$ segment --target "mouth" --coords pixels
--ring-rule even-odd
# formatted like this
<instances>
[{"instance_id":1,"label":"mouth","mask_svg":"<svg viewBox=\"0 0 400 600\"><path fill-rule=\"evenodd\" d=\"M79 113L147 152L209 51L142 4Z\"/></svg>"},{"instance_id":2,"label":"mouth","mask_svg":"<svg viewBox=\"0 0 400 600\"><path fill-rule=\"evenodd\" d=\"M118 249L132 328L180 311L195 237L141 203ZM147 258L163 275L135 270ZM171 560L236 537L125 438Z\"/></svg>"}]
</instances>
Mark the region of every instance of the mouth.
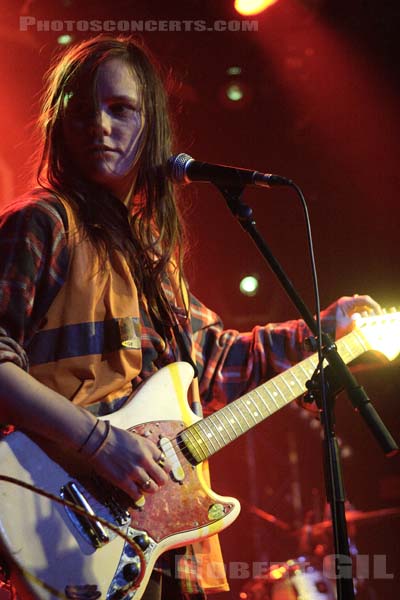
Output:
<instances>
[{"instance_id":1,"label":"mouth","mask_svg":"<svg viewBox=\"0 0 400 600\"><path fill-rule=\"evenodd\" d=\"M88 151L92 153L103 153L110 152L117 153L118 151L117 149L109 147L105 145L96 145L96 144L88 147Z\"/></svg>"}]
</instances>

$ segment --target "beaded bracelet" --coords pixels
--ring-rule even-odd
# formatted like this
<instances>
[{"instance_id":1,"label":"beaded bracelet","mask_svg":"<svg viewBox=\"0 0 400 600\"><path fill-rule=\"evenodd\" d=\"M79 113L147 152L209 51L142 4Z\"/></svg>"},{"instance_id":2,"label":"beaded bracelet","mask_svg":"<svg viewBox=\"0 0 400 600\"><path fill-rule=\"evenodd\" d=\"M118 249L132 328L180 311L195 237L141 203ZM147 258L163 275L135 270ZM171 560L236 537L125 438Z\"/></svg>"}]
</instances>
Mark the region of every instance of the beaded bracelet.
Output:
<instances>
[{"instance_id":1,"label":"beaded bracelet","mask_svg":"<svg viewBox=\"0 0 400 600\"><path fill-rule=\"evenodd\" d=\"M100 422L99 419L96 419L96 421L90 432L85 440L76 452L81 453L85 447L88 443L91 437L95 431Z\"/></svg>"},{"instance_id":2,"label":"beaded bracelet","mask_svg":"<svg viewBox=\"0 0 400 600\"><path fill-rule=\"evenodd\" d=\"M107 443L109 435L111 431L111 426L110 421L106 420L102 422L106 423L105 424L105 432L102 439L97 447L87 456L85 457L89 460L92 460L100 451L105 445Z\"/></svg>"}]
</instances>

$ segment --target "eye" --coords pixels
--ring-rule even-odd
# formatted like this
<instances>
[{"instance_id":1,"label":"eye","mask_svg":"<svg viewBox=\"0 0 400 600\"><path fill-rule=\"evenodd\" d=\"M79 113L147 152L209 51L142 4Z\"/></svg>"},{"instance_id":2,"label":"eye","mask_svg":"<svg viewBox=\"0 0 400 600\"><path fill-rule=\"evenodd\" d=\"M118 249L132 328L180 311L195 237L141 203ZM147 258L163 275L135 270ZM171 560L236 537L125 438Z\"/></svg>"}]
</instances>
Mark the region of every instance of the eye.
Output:
<instances>
[{"instance_id":1,"label":"eye","mask_svg":"<svg viewBox=\"0 0 400 600\"><path fill-rule=\"evenodd\" d=\"M75 100L77 99L72 99L67 106L67 114L74 119L85 119L89 118L94 115L95 111L93 104L85 101Z\"/></svg>"},{"instance_id":2,"label":"eye","mask_svg":"<svg viewBox=\"0 0 400 600\"><path fill-rule=\"evenodd\" d=\"M110 105L110 110L114 115L123 117L126 116L128 117L132 115L132 113L136 111L136 107L128 103L120 102L115 102Z\"/></svg>"}]
</instances>

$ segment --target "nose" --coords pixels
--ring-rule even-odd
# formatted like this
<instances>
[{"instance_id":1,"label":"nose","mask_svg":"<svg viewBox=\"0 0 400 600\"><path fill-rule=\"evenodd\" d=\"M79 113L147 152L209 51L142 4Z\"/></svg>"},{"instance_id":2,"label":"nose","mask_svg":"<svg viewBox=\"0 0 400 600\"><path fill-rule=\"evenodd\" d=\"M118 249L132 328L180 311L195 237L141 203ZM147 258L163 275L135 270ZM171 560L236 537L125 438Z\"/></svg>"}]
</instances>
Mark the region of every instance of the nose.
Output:
<instances>
[{"instance_id":1,"label":"nose","mask_svg":"<svg viewBox=\"0 0 400 600\"><path fill-rule=\"evenodd\" d=\"M94 114L90 124L90 129L96 133L94 134L109 135L111 132L111 118L105 109L101 109Z\"/></svg>"}]
</instances>

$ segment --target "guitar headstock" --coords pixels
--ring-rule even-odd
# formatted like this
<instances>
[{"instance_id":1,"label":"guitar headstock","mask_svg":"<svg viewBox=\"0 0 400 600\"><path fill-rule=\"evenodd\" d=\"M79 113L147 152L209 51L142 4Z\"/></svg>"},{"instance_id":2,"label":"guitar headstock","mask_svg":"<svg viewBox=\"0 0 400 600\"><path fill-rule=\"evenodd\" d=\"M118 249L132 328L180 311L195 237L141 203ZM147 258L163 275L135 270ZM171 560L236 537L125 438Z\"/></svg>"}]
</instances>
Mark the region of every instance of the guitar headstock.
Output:
<instances>
[{"instance_id":1,"label":"guitar headstock","mask_svg":"<svg viewBox=\"0 0 400 600\"><path fill-rule=\"evenodd\" d=\"M391 309L391 311L382 314L369 316L359 316L355 318L355 326L360 332L371 350L377 351L383 354L391 361L398 356L400 352L400 312Z\"/></svg>"}]
</instances>

